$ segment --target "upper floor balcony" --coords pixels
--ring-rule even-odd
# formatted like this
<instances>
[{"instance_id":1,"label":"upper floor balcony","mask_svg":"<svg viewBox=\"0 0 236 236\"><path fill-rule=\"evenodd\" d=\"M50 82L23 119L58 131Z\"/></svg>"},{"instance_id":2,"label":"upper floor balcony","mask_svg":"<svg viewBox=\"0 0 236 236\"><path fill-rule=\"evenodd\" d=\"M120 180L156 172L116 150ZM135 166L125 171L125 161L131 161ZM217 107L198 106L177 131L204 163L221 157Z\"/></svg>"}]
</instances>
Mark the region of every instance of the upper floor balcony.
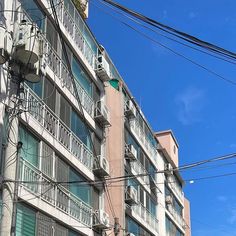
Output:
<instances>
[{"instance_id":1,"label":"upper floor balcony","mask_svg":"<svg viewBox=\"0 0 236 236\"><path fill-rule=\"evenodd\" d=\"M182 189L178 183L178 181L174 175L172 174L170 175L168 175L167 178L167 184L170 188L175 194L181 203L183 204L184 200L184 194Z\"/></svg>"},{"instance_id":2,"label":"upper floor balcony","mask_svg":"<svg viewBox=\"0 0 236 236\"><path fill-rule=\"evenodd\" d=\"M141 164L139 160L134 161L130 162L131 170L132 174L140 176L136 178L139 180L140 179L141 181L139 182L143 183L143 184L145 188L149 188L150 185L149 176L146 170L142 164Z\"/></svg>"},{"instance_id":3,"label":"upper floor balcony","mask_svg":"<svg viewBox=\"0 0 236 236\"><path fill-rule=\"evenodd\" d=\"M63 87L67 88L68 92L71 93L77 100L77 94L78 94L80 101L78 101L82 106L87 113L92 117L94 117L94 111L95 107L93 98L89 95L86 91L75 78L72 78L72 76L67 66L63 61L61 56L55 50L51 45L44 34L41 34L42 48L41 52L42 56L41 61L41 68L43 72L49 74L55 81L55 76L60 82L59 87ZM19 20L26 20L33 23L32 19L31 18L23 8L22 11L19 15ZM73 79L74 81L75 86L73 86ZM77 92L75 90L76 88Z\"/></svg>"},{"instance_id":4,"label":"upper floor balcony","mask_svg":"<svg viewBox=\"0 0 236 236\"><path fill-rule=\"evenodd\" d=\"M144 150L146 151L153 163L157 164L157 159L156 157L157 153L157 149L156 149L148 138L144 131L139 124L138 120L137 119L134 119L130 120L130 126L131 130L136 136L142 145Z\"/></svg>"},{"instance_id":5,"label":"upper floor balcony","mask_svg":"<svg viewBox=\"0 0 236 236\"><path fill-rule=\"evenodd\" d=\"M140 203L136 204L138 205L131 205L133 206L126 205L127 209L130 209L131 211L131 215L145 227L149 230L155 235L159 235L158 221L156 217L145 207Z\"/></svg>"},{"instance_id":6,"label":"upper floor balcony","mask_svg":"<svg viewBox=\"0 0 236 236\"><path fill-rule=\"evenodd\" d=\"M23 108L26 113L31 115L43 129L44 129L54 138L67 150L85 167L92 172L93 168L94 159L93 154L90 150L66 124L52 111L50 109L37 95L35 95L33 91L25 84L23 103Z\"/></svg>"},{"instance_id":7,"label":"upper floor balcony","mask_svg":"<svg viewBox=\"0 0 236 236\"><path fill-rule=\"evenodd\" d=\"M184 219L182 215L180 215L180 213L176 211L172 204L167 204L167 210L173 218L178 224L181 227L182 231L185 227L185 223Z\"/></svg>"}]
</instances>

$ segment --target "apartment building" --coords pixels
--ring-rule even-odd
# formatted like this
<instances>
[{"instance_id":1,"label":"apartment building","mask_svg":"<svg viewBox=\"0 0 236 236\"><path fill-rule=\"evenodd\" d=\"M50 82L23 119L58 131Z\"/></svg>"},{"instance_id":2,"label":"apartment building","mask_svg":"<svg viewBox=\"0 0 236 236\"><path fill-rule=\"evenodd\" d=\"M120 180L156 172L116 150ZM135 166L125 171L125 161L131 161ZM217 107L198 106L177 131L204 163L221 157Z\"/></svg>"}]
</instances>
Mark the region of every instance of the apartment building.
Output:
<instances>
[{"instance_id":1,"label":"apartment building","mask_svg":"<svg viewBox=\"0 0 236 236\"><path fill-rule=\"evenodd\" d=\"M190 209L188 200L184 197L183 188L184 182L178 171L172 171L178 167L178 144L171 130L154 133L128 89L122 80L114 79L110 82L111 86L106 87L107 106L110 112L110 121L112 125L109 129L108 143L106 147L110 166L110 177L126 175L125 181L111 184L108 188L113 202L114 211L119 219L122 229L126 235L146 235L191 236L190 221ZM105 210L109 212L108 205Z\"/></svg>"},{"instance_id":2,"label":"apartment building","mask_svg":"<svg viewBox=\"0 0 236 236\"><path fill-rule=\"evenodd\" d=\"M54 0L53 7L51 0L4 0L1 6L4 12L1 16L1 32L4 36L2 55L1 76L0 130L1 134L1 171L2 181L1 196L2 200L0 232L2 236L15 235L19 236L38 235L66 236L83 235L144 235L175 236L190 235L190 225L189 204L182 191L183 181L178 172L171 169L178 167L178 145L171 131L154 133L104 48L99 45L85 21L88 16L88 1ZM5 40L11 47L10 51L5 48ZM14 93L12 87L15 84L19 85ZM54 6L57 17L53 14ZM60 31L57 25L57 19L60 27Z\"/></svg>"}]
</instances>

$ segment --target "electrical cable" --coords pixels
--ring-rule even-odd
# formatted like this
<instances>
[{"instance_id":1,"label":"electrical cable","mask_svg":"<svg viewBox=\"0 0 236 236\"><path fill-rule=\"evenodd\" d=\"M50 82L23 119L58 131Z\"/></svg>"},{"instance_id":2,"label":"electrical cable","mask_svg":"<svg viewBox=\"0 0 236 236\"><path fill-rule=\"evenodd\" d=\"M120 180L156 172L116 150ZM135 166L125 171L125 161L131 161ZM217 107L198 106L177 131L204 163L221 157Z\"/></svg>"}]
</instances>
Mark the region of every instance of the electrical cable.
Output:
<instances>
[{"instance_id":1,"label":"electrical cable","mask_svg":"<svg viewBox=\"0 0 236 236\"><path fill-rule=\"evenodd\" d=\"M231 80L219 74L211 69L209 69L205 66L182 54L159 42L146 34L140 31L136 28L130 25L123 21L119 20L122 24L131 29L137 33L141 35L147 39L160 46L171 52L176 55L183 58L184 59L195 65L204 70L214 75L219 79L224 80L224 81L233 85L236 86L236 81ZM113 15L112 17L114 17Z\"/></svg>"},{"instance_id":2,"label":"electrical cable","mask_svg":"<svg viewBox=\"0 0 236 236\"><path fill-rule=\"evenodd\" d=\"M210 50L235 59L236 58L236 54L223 48L217 46L213 44L199 39L195 37L184 32L182 32L171 27L163 24L141 14L131 10L113 1L107 0L102 0L105 2L135 17L145 22L146 23L151 25L170 34L180 38L190 43L192 43Z\"/></svg>"},{"instance_id":3,"label":"electrical cable","mask_svg":"<svg viewBox=\"0 0 236 236\"><path fill-rule=\"evenodd\" d=\"M168 36L159 32L156 30L152 29L152 28L147 26L143 24L139 21L132 17L117 10L113 7L107 4L103 1L102 0L98 0L100 3L108 7L118 14L119 14L125 17L139 25L159 35L160 36L184 46L190 48L194 50L205 54L223 61L228 62L228 63L236 65L236 62L232 61L233 60L228 60L222 57L218 56L215 55L203 50L192 46L175 39ZM95 4L91 1L92 4L99 9L107 14L111 15L110 12L105 11L105 10L100 8ZM117 20L119 19L117 18L116 18ZM121 21L120 19L119 21Z\"/></svg>"},{"instance_id":4,"label":"electrical cable","mask_svg":"<svg viewBox=\"0 0 236 236\"><path fill-rule=\"evenodd\" d=\"M75 78L74 78L72 69L69 60L63 36L60 26L57 16L53 0L50 0L50 3L52 8L53 14L57 29L58 29L58 33L60 37L62 48L65 58L66 63L72 80L72 84L74 89L76 99L77 99L82 117L82 121L86 123L86 119L84 113L82 104L80 99L75 81ZM89 136L90 141L94 158L97 158L96 151L92 138L91 133L86 124L82 127L85 129L87 129ZM112 207L113 209L112 203L113 202L110 202ZM106 181L105 179L104 181Z\"/></svg>"},{"instance_id":5,"label":"electrical cable","mask_svg":"<svg viewBox=\"0 0 236 236\"><path fill-rule=\"evenodd\" d=\"M114 181L124 181L128 179L133 179L139 177L145 176L149 176L151 174L147 172L147 173L132 175L134 174L107 178L105 180L91 181L85 180L87 181L55 181L55 183L60 184L84 184L88 185L104 184L105 182L108 184L114 183ZM174 171L185 170L208 163L219 161L227 160L229 159L236 158L236 153L231 153L233 154L229 154L217 157L188 164L184 165L181 166L177 168L173 168L172 170L159 170L154 173L158 174L161 174L168 173L171 171L176 172ZM197 180L211 178L217 178L217 176L210 176L208 177L198 178L192 179L188 179L185 181ZM35 183L39 184L41 182L37 181L20 181L18 182L27 183ZM230 175L234 175L234 171L233 173L227 173L223 175L219 175L223 177ZM3 180L9 182L15 181L13 180L7 179L9 180ZM154 172L150 173L153 174L153 173Z\"/></svg>"}]
</instances>

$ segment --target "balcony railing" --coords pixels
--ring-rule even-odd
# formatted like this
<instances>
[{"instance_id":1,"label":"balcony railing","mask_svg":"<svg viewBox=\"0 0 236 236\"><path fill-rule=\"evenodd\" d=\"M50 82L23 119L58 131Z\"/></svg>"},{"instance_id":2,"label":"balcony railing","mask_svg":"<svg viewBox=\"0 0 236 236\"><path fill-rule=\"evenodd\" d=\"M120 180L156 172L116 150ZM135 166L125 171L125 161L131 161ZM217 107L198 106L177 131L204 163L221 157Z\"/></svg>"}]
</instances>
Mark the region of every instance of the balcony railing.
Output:
<instances>
[{"instance_id":1,"label":"balcony railing","mask_svg":"<svg viewBox=\"0 0 236 236\"><path fill-rule=\"evenodd\" d=\"M92 227L92 217L93 213L92 208L64 187L58 184L57 184L47 177L38 169L34 166L25 160L21 159L20 162L19 175L19 179L23 182L19 185L24 188L30 192L35 195L40 199L46 202L55 208L74 218L83 224L89 227Z\"/></svg>"},{"instance_id":2,"label":"balcony railing","mask_svg":"<svg viewBox=\"0 0 236 236\"><path fill-rule=\"evenodd\" d=\"M178 184L178 182L175 176L173 175L169 175L167 178L167 183L173 191L178 197L181 201L182 204L184 199L184 194L181 187Z\"/></svg>"},{"instance_id":3,"label":"balcony railing","mask_svg":"<svg viewBox=\"0 0 236 236\"><path fill-rule=\"evenodd\" d=\"M130 120L130 124L131 128L138 137L148 152L148 153L155 164L157 162L156 157L157 151L156 149L151 142L150 142L142 128L140 126L138 120L134 119L132 120Z\"/></svg>"},{"instance_id":4,"label":"balcony railing","mask_svg":"<svg viewBox=\"0 0 236 236\"><path fill-rule=\"evenodd\" d=\"M72 10L76 16L72 17L70 13L66 7L65 7L64 3L58 0L57 2L56 0L56 4L60 4L56 9L57 15L59 20L62 24L66 30L69 35L71 36L74 41L76 45L82 53L84 57L86 60L94 70L96 69L97 59L97 52L97 48L95 53L91 46L88 42L82 31L85 28L87 28L85 24L77 10L73 5L74 9ZM96 44L95 39L93 43L95 46ZM48 3L50 7L50 1L48 0ZM88 31L90 30L86 29L87 33L90 32ZM93 39L92 35L91 37L90 36L91 40Z\"/></svg>"},{"instance_id":5,"label":"balcony railing","mask_svg":"<svg viewBox=\"0 0 236 236\"><path fill-rule=\"evenodd\" d=\"M153 232L155 235L158 235L159 230L158 227L158 221L155 216L150 213L140 202L139 204L131 206L131 210L136 214L142 219L142 221L141 223L147 224L147 228L152 231L153 230L158 234L156 234Z\"/></svg>"},{"instance_id":6,"label":"balcony railing","mask_svg":"<svg viewBox=\"0 0 236 236\"><path fill-rule=\"evenodd\" d=\"M185 224L184 218L175 210L172 204L168 204L167 207L168 212L170 213L179 225L183 228L184 228Z\"/></svg>"},{"instance_id":7,"label":"balcony railing","mask_svg":"<svg viewBox=\"0 0 236 236\"><path fill-rule=\"evenodd\" d=\"M42 63L45 67L48 66L59 79L61 83L61 85L66 87L71 94L76 98L76 94L73 85L72 79L69 71L67 66L64 63L61 58L58 54L52 47L51 45L43 34L41 34L42 44L43 42L42 49ZM83 107L89 114L92 118L94 115L94 103L93 99L82 87L76 79L75 78L75 82L80 101ZM24 14L20 14L20 20L27 20L31 22L33 22L28 14L23 10Z\"/></svg>"},{"instance_id":8,"label":"balcony railing","mask_svg":"<svg viewBox=\"0 0 236 236\"><path fill-rule=\"evenodd\" d=\"M40 125L44 128L60 143L73 155L86 167L92 172L94 158L92 153L86 146L60 119L40 98L35 95L31 89L25 84L24 96L23 101L23 106L26 112L29 112L34 119L38 121Z\"/></svg>"},{"instance_id":9,"label":"balcony railing","mask_svg":"<svg viewBox=\"0 0 236 236\"><path fill-rule=\"evenodd\" d=\"M130 162L131 168L131 172L132 170L136 173L133 173L141 176L140 177L148 187L150 183L149 179L149 175L148 175L146 170L142 164L141 164L139 160L135 160L137 161ZM144 174L143 176L141 175Z\"/></svg>"}]
</instances>

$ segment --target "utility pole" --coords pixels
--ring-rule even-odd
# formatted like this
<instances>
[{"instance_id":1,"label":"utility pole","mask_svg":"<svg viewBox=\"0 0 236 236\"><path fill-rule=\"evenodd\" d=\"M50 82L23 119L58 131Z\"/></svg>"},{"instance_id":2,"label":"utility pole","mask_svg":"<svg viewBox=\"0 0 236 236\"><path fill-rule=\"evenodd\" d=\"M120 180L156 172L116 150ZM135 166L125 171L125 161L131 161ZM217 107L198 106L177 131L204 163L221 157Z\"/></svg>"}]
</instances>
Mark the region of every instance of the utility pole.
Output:
<instances>
[{"instance_id":1,"label":"utility pole","mask_svg":"<svg viewBox=\"0 0 236 236\"><path fill-rule=\"evenodd\" d=\"M10 82L9 105L9 110L8 115L9 113L8 122L7 143L5 151L5 159L3 176L3 185L2 202L3 206L2 211L2 217L0 231L0 235L3 236L15 235L15 227L12 227L12 223L14 207L14 200L18 200L15 197L15 188L16 188L14 180L16 180L17 167L18 159L18 135L19 137L18 130L19 125L18 114L18 109L20 88L20 84L21 80L19 79L17 75L12 74ZM7 181L12 180L14 181Z\"/></svg>"},{"instance_id":2,"label":"utility pole","mask_svg":"<svg viewBox=\"0 0 236 236\"><path fill-rule=\"evenodd\" d=\"M6 142L4 152L5 156L3 166L3 176L1 176L2 184L2 212L0 228L0 236L14 236L16 232L16 204L18 197L18 184L16 184L18 176L19 161L19 151L23 143L18 142L19 133L19 117L21 110L21 85L25 79L35 84L40 80L39 69L40 40L39 40L37 27L33 24L24 20L15 22L15 20L21 17L15 17L16 12L15 9L20 9L20 5L16 6L15 1L11 0L0 1L3 6L5 25L0 25L0 64L2 65L6 63L5 75L6 93L6 99L8 102L5 108L8 122Z\"/></svg>"}]
</instances>

